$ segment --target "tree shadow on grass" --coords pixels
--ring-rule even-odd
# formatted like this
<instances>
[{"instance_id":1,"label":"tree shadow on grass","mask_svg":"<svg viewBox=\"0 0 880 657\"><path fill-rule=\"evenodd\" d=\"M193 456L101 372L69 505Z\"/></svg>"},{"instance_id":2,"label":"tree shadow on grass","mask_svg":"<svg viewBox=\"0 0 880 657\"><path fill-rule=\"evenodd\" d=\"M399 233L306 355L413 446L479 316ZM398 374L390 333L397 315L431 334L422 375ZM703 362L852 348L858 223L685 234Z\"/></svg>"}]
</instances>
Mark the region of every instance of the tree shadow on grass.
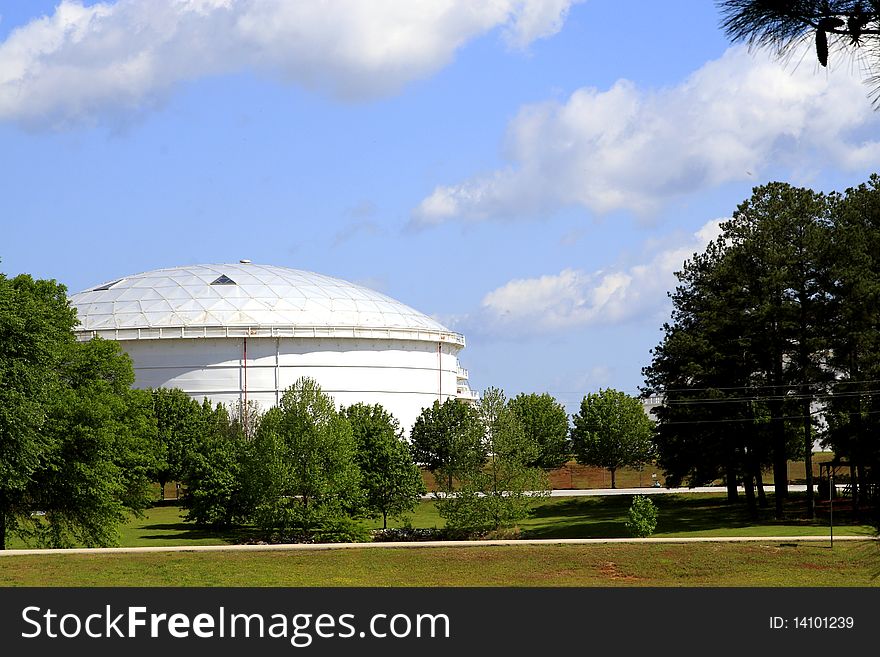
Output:
<instances>
[{"instance_id":1,"label":"tree shadow on grass","mask_svg":"<svg viewBox=\"0 0 880 657\"><path fill-rule=\"evenodd\" d=\"M520 525L524 538L608 538L626 535L622 522L629 505L629 498L625 502L617 498L588 498L564 498L540 505L533 509L531 516Z\"/></svg>"},{"instance_id":2,"label":"tree shadow on grass","mask_svg":"<svg viewBox=\"0 0 880 657\"><path fill-rule=\"evenodd\" d=\"M140 532L160 532L156 534L149 534L139 533L138 540L147 541L180 541L213 540L233 543L237 543L256 538L257 534L255 529L246 527L218 528L194 525L190 523L182 522L178 523L160 523L144 525L140 528Z\"/></svg>"},{"instance_id":3,"label":"tree shadow on grass","mask_svg":"<svg viewBox=\"0 0 880 657\"><path fill-rule=\"evenodd\" d=\"M743 500L729 504L724 496L697 494L664 494L651 497L658 509L658 524L654 534L683 534L740 529L755 526L817 526L827 522L820 518L809 520L802 517L805 505L793 495L788 504L789 516L786 520L778 521L773 518L772 495L768 496L769 508L760 509L757 520L751 516ZM520 525L525 538L615 538L629 536L625 526L632 495L567 498L559 498L538 504L529 518Z\"/></svg>"},{"instance_id":4,"label":"tree shadow on grass","mask_svg":"<svg viewBox=\"0 0 880 657\"><path fill-rule=\"evenodd\" d=\"M723 529L733 529L747 527L755 524L744 504L729 503L723 498L706 498L690 496L686 495L671 495L655 501L658 509L658 523L655 533L702 532Z\"/></svg>"},{"instance_id":5,"label":"tree shadow on grass","mask_svg":"<svg viewBox=\"0 0 880 657\"><path fill-rule=\"evenodd\" d=\"M627 536L625 528L622 523L611 521L600 521L591 520L580 522L572 522L562 526L522 527L522 537L530 539L557 539L580 538L614 538Z\"/></svg>"}]
</instances>

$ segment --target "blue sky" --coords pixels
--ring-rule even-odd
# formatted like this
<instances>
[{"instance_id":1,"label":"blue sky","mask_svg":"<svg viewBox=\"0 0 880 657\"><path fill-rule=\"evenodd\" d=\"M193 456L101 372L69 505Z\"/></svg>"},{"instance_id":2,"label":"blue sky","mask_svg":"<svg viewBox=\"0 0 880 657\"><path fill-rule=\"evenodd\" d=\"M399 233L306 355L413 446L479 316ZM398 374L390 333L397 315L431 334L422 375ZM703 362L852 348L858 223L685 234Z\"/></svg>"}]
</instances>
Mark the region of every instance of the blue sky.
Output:
<instances>
[{"instance_id":1,"label":"blue sky","mask_svg":"<svg viewBox=\"0 0 880 657\"><path fill-rule=\"evenodd\" d=\"M550 391L572 409L584 394L609 385L634 393L669 309L665 294L683 260L704 245L756 184L778 179L830 191L865 181L880 158L877 117L858 78L858 65L832 56L832 70L820 70L808 50L784 62L728 44L713 3L690 0L620 3L609 0L397 0L302 2L231 0L122 0L104 3L10 1L0 6L0 260L0 271L56 278L73 292L124 275L171 265L250 260L316 271L369 285L443 321L469 339L461 358L476 389L499 385L508 393Z\"/></svg>"}]
</instances>

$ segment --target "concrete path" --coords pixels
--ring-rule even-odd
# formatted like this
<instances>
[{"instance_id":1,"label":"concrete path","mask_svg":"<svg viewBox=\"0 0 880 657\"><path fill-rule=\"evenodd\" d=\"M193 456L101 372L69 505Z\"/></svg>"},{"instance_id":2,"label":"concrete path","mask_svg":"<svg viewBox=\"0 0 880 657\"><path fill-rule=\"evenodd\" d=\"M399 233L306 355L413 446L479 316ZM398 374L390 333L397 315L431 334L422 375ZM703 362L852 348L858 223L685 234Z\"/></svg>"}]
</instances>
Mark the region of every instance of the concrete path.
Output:
<instances>
[{"instance_id":1,"label":"concrete path","mask_svg":"<svg viewBox=\"0 0 880 657\"><path fill-rule=\"evenodd\" d=\"M644 538L538 539L506 540L380 542L360 543L245 545L189 546L172 546L72 549L21 549L0 551L0 558L24 555L91 554L119 554L189 552L249 552L272 551L315 551L357 549L461 547L472 547L542 545L587 545L629 543L718 543L753 542L769 544L788 543L829 543L829 536L759 536ZM879 537L867 535L859 536L835 536L834 542L853 541L879 541Z\"/></svg>"},{"instance_id":2,"label":"concrete path","mask_svg":"<svg viewBox=\"0 0 880 657\"><path fill-rule=\"evenodd\" d=\"M626 495L682 494L705 493L727 493L726 487L720 486L702 486L691 488L684 487L676 488L652 487L605 489L554 489L551 493L551 497L603 496ZM788 490L792 492L806 492L806 485L789 485ZM739 486L738 491L744 494L744 488ZM772 488L767 488L768 492L772 492Z\"/></svg>"},{"instance_id":3,"label":"concrete path","mask_svg":"<svg viewBox=\"0 0 880 657\"><path fill-rule=\"evenodd\" d=\"M681 494L708 493L726 494L727 490L725 486L701 486L692 488L683 487L677 488L653 487L620 488L612 489L608 488L590 489L555 489L551 491L550 497L607 496L630 495ZM788 490L792 492L806 492L806 485L789 485ZM434 498L434 493L423 495L422 499L429 500ZM738 493L744 493L744 487L738 487ZM768 486L767 491L772 493L772 488Z\"/></svg>"}]
</instances>

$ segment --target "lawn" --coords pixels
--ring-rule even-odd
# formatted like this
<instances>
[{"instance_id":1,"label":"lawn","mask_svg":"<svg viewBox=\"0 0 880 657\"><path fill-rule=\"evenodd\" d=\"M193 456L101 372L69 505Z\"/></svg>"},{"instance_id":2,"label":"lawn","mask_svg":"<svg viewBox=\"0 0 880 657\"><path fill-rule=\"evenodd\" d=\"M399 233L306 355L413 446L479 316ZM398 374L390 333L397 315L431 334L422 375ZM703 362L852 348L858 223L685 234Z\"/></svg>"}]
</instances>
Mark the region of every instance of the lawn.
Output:
<instances>
[{"instance_id":1,"label":"lawn","mask_svg":"<svg viewBox=\"0 0 880 657\"><path fill-rule=\"evenodd\" d=\"M826 535L828 531L828 512L821 504L814 520L805 519L803 496L793 495L788 504L790 519L777 522L773 517L773 497L768 495L769 507L761 510L757 521L751 518L744 504L727 504L725 495L712 493L698 494L656 494L650 498L659 508L659 521L654 536L664 537L711 536L777 536ZM633 497L626 495L549 498L536 504L531 517L520 523L521 537L526 538L615 538L628 536L624 524ZM425 501L410 518L411 525L421 528L442 527L443 522L432 502ZM853 524L850 515L836 508L835 513L835 534L870 535L874 531L869 525ZM370 527L380 527L381 523L372 523ZM400 522L391 522L392 527Z\"/></svg>"},{"instance_id":2,"label":"lawn","mask_svg":"<svg viewBox=\"0 0 880 657\"><path fill-rule=\"evenodd\" d=\"M0 585L9 586L524 586L877 586L880 582L880 548L873 542L840 543L832 550L826 545L769 542L753 544L714 543L710 544L524 545L408 549L404 548L368 548L313 552L237 552L35 555L0 557Z\"/></svg>"},{"instance_id":3,"label":"lawn","mask_svg":"<svg viewBox=\"0 0 880 657\"><path fill-rule=\"evenodd\" d=\"M794 496L790 502L791 520L775 521L772 517L772 495L769 508L763 510L757 523L750 518L743 504L727 505L724 494L664 494L651 497L659 509L659 521L655 536L663 537L712 536L775 536L826 535L828 531L827 511L821 508L819 517L812 521L801 519L803 502L802 498ZM536 504L532 516L520 524L520 535L524 538L611 538L627 536L624 524L631 496L549 498ZM183 520L180 507L170 502L150 508L144 518L134 518L121 528L119 545L124 547L182 545L211 545L237 543L258 537L254 531L247 528L223 531L200 528ZM408 519L413 527L424 528L443 527L444 523L432 501L424 501ZM869 535L874 531L868 525L846 524L849 519L846 513L835 510L835 534ZM364 523L371 528L381 528L380 519ZM19 541L12 540L9 548L27 547ZM389 526L399 526L402 521L394 519Z\"/></svg>"},{"instance_id":4,"label":"lawn","mask_svg":"<svg viewBox=\"0 0 880 657\"><path fill-rule=\"evenodd\" d=\"M880 569L880 546L873 542L839 543L831 550L828 545L770 542L744 544L652 544L504 546L401 549L355 549L315 552L268 552L30 555L5 556L0 559L0 586L90 586L163 585L196 586L788 586L877 586ZM827 515L811 521L797 519L803 500L791 499L792 520L779 522L772 520L772 504L755 523L741 504L728 505L720 494L669 494L652 497L660 510L657 537L827 534ZM624 523L631 497L625 496L550 498L537 503L532 517L520 524L522 538L625 537ZM248 529L217 533L183 521L179 507L171 503L152 507L144 518L134 519L121 530L120 546L202 545L236 543L255 535ZM441 527L443 523L432 501L425 501L409 518L414 527ZM837 525L835 534L872 534L870 527L861 525Z\"/></svg>"},{"instance_id":5,"label":"lawn","mask_svg":"<svg viewBox=\"0 0 880 657\"><path fill-rule=\"evenodd\" d=\"M789 520L777 521L772 516L773 497L769 496L770 508L760 510L758 521L751 519L744 504L728 504L724 494L663 494L650 497L659 509L658 527L653 535L659 537L717 536L779 536L828 535L828 513L821 507L815 520L805 520L803 497L793 496L789 504ZM624 524L632 498L628 496L550 498L536 507L532 517L521 523L522 535L528 538L610 538L627 536ZM835 510L835 534L870 535L874 531L869 525L851 524L851 517Z\"/></svg>"}]
</instances>

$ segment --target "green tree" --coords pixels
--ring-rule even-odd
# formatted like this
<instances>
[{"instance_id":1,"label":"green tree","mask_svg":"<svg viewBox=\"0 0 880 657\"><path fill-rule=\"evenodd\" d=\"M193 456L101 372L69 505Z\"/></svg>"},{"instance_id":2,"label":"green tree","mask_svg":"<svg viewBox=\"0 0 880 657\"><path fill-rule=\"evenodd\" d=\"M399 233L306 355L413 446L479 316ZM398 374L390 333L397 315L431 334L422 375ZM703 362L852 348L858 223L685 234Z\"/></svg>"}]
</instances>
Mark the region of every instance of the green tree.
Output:
<instances>
[{"instance_id":1,"label":"green tree","mask_svg":"<svg viewBox=\"0 0 880 657\"><path fill-rule=\"evenodd\" d=\"M747 289L745 311L739 321L748 339L748 351L754 367L751 377L765 401L769 416L777 518L783 517L783 505L787 492L787 461L791 456L804 455L807 476L808 514L813 514L812 453L814 438L812 404L831 374L824 366L828 349L830 266L827 200L822 194L781 183L770 183L754 189L751 198L741 204L724 228L724 238L728 246L728 258L734 263L736 284Z\"/></svg>"},{"instance_id":2,"label":"green tree","mask_svg":"<svg viewBox=\"0 0 880 657\"><path fill-rule=\"evenodd\" d=\"M755 484L762 499L761 467L769 460L773 466L777 518L783 516L787 485L787 460L802 454L810 474L814 418L813 403L826 387L831 374L826 365L831 325L832 256L827 199L820 194L781 183L771 183L754 189L751 198L739 205L731 220L722 225L723 234L684 265L674 294L672 321L664 326L665 337L645 372L647 391L666 397L658 410L657 442L660 463L673 470L673 481L686 469L698 480L710 478L721 464L730 487L741 476L752 511ZM808 499L813 484L808 473Z\"/></svg>"},{"instance_id":3,"label":"green tree","mask_svg":"<svg viewBox=\"0 0 880 657\"><path fill-rule=\"evenodd\" d=\"M5 548L8 535L18 529L21 521L29 521L34 510L31 503L34 475L43 464L46 452L52 448L52 439L43 429L52 392L58 385L59 366L64 348L74 340L72 330L76 323L75 311L68 305L65 288L53 281L35 280L25 274L9 279L0 273L0 549Z\"/></svg>"},{"instance_id":4,"label":"green tree","mask_svg":"<svg viewBox=\"0 0 880 657\"><path fill-rule=\"evenodd\" d=\"M732 40L746 42L751 47L768 48L781 57L787 56L802 43L813 42L818 63L824 67L828 65L829 51L838 50L863 59L868 65L863 69L869 71L865 80L872 88L872 95L877 96L880 80L875 73L880 43L880 3L864 0L717 0L723 16L722 26Z\"/></svg>"},{"instance_id":5,"label":"green tree","mask_svg":"<svg viewBox=\"0 0 880 657\"><path fill-rule=\"evenodd\" d=\"M358 534L351 519L360 514L364 506L360 472L356 460L357 450L350 423L336 410L332 398L323 392L314 380L303 377L285 392L278 406L268 410L259 422L247 467L248 496L254 506L253 521L267 533L277 532L283 537L295 535L310 539L342 539Z\"/></svg>"},{"instance_id":6,"label":"green tree","mask_svg":"<svg viewBox=\"0 0 880 657\"><path fill-rule=\"evenodd\" d=\"M200 438L200 432L204 430L202 410L197 402L180 389L157 388L151 391L154 412L157 423L157 433L159 457L152 475L154 481L159 483L163 500L165 484L170 481L181 481L184 477L184 466L187 456L195 441Z\"/></svg>"},{"instance_id":7,"label":"green tree","mask_svg":"<svg viewBox=\"0 0 880 657\"><path fill-rule=\"evenodd\" d=\"M538 456L529 465L550 469L558 468L566 463L570 455L569 427L568 416L563 406L548 394L526 394L522 393L510 400L509 404L512 412L516 415L527 437L538 446Z\"/></svg>"},{"instance_id":8,"label":"green tree","mask_svg":"<svg viewBox=\"0 0 880 657\"><path fill-rule=\"evenodd\" d=\"M181 476L185 485L183 505L187 510L186 520L199 524L221 527L247 522L253 507L248 491L259 490L259 482L247 482L247 466L251 453L251 445L245 435L242 425L231 418L225 407L220 404L213 408L206 398L201 406L196 405L197 415L191 425L192 436L180 467Z\"/></svg>"},{"instance_id":9,"label":"green tree","mask_svg":"<svg viewBox=\"0 0 880 657\"><path fill-rule=\"evenodd\" d=\"M573 417L574 426L572 432L573 449L577 459L582 464L606 468L611 472L611 488L616 488L615 473L620 467L641 465L649 461L652 455L652 422L645 413L639 400L622 392L608 388L585 396L578 412Z\"/></svg>"},{"instance_id":10,"label":"green tree","mask_svg":"<svg viewBox=\"0 0 880 657\"><path fill-rule=\"evenodd\" d=\"M448 495L437 500L438 513L446 520L448 529L472 532L512 526L528 516L534 499L547 495L549 486L546 473L541 468L532 465L539 457L540 447L536 440L527 435L501 390L491 387L486 390L477 406L477 413L485 438L484 446L488 459L483 465L474 462L470 470L459 472L460 485L453 495Z\"/></svg>"},{"instance_id":11,"label":"green tree","mask_svg":"<svg viewBox=\"0 0 880 657\"><path fill-rule=\"evenodd\" d=\"M449 492L455 489L455 480L480 467L486 462L487 456L484 441L484 430L474 407L450 397L442 405L437 401L430 407L423 410L416 420L411 431L411 447L415 462L431 471L440 487Z\"/></svg>"},{"instance_id":12,"label":"green tree","mask_svg":"<svg viewBox=\"0 0 880 657\"><path fill-rule=\"evenodd\" d=\"M116 343L99 340L75 342L76 313L68 304L65 287L53 281L35 280L25 274L10 280L0 274L0 547L5 547L9 534L14 532L26 540L52 546L107 545L116 541L116 526L132 512L139 512L148 503L149 471L154 465L155 423L147 394L129 389L134 377L131 362Z\"/></svg>"},{"instance_id":13,"label":"green tree","mask_svg":"<svg viewBox=\"0 0 880 657\"><path fill-rule=\"evenodd\" d=\"M45 512L32 526L33 535L39 543L54 547L70 547L80 544L90 547L115 544L117 537L117 527L133 512L138 514L149 505L151 497L150 476L156 461L156 426L149 392L131 389L134 377L131 361L117 343L96 338L85 342L70 342L64 349L65 357L59 367L60 380L47 407L47 418L42 430L51 443L42 456L42 466L32 475L32 508Z\"/></svg>"},{"instance_id":14,"label":"green tree","mask_svg":"<svg viewBox=\"0 0 880 657\"><path fill-rule=\"evenodd\" d=\"M677 274L679 284L671 294L673 310L671 320L663 325L664 339L652 352L652 364L643 370L646 382L645 393L663 396L663 403L651 411L658 419L654 439L658 464L665 471L667 483L676 487L686 480L691 486L702 485L721 477L726 479L729 501L737 500L737 483L742 476L750 506L754 501L754 487L750 485L763 462L753 440L754 434L744 430L755 421L752 405L741 403L728 393L748 389L752 368L746 351L747 339L740 324L746 308L741 287L735 284L736 276L724 259L725 241L721 237L708 245L703 253L694 255Z\"/></svg>"},{"instance_id":15,"label":"green tree","mask_svg":"<svg viewBox=\"0 0 880 657\"><path fill-rule=\"evenodd\" d=\"M877 382L880 378L880 333L876 330L880 322L880 178L875 173L867 183L832 196L831 203L832 227L832 289L830 331L829 365L835 371L835 381L827 398L825 443L833 448L836 455L849 460L854 509L858 515L871 503L868 494L871 489L870 474L874 476L874 488L880 473L880 397L877 393Z\"/></svg>"},{"instance_id":16,"label":"green tree","mask_svg":"<svg viewBox=\"0 0 880 657\"><path fill-rule=\"evenodd\" d=\"M387 517L414 510L426 490L420 470L414 462L408 443L404 440L398 421L380 405L368 405L359 403L343 409L343 414L350 423L357 448L356 460L361 472L363 489L366 495L366 510L374 517L381 514L383 521L383 528L387 528Z\"/></svg>"},{"instance_id":17,"label":"green tree","mask_svg":"<svg viewBox=\"0 0 880 657\"><path fill-rule=\"evenodd\" d=\"M655 531L658 517L658 510L651 499L647 496L643 495L635 495L632 500L625 526L631 536L642 538L648 537Z\"/></svg>"}]
</instances>

